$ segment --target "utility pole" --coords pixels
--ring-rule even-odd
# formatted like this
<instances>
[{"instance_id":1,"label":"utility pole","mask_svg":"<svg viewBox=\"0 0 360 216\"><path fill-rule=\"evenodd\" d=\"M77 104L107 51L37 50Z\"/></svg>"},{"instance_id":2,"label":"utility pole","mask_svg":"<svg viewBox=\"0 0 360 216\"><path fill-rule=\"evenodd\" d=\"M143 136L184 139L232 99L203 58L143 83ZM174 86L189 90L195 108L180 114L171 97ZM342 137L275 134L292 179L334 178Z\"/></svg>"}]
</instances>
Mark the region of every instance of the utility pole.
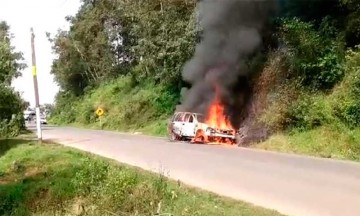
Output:
<instances>
[{"instance_id":1,"label":"utility pole","mask_svg":"<svg viewBox=\"0 0 360 216\"><path fill-rule=\"evenodd\" d=\"M35 47L35 43L34 38L35 40L35 35L32 27L31 30L31 40L32 58L32 71L34 87L35 94L36 116L37 135L39 143L43 142L42 141L42 134L40 118L40 108L39 99L38 84L37 79L36 64Z\"/></svg>"}]
</instances>

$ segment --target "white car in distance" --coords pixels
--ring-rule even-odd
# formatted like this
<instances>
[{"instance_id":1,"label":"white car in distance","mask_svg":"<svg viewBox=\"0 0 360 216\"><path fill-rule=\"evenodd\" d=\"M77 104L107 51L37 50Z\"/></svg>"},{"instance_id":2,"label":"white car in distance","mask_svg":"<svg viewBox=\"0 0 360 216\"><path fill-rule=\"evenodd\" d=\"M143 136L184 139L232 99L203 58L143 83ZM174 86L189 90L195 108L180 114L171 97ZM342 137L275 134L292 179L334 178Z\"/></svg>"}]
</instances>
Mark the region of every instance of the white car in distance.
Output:
<instances>
[{"instance_id":1,"label":"white car in distance","mask_svg":"<svg viewBox=\"0 0 360 216\"><path fill-rule=\"evenodd\" d=\"M41 114L40 117L40 124L48 124L46 117L46 116ZM37 121L36 120L36 116L35 119L35 124Z\"/></svg>"}]
</instances>

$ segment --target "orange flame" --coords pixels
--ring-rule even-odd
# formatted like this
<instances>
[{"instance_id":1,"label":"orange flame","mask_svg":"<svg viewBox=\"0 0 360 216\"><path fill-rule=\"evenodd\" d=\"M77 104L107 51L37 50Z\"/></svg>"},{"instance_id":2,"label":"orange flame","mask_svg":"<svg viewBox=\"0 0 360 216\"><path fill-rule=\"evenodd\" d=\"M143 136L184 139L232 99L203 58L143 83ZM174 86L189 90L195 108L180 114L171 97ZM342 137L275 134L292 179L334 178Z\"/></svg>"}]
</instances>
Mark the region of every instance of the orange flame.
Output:
<instances>
[{"instance_id":1,"label":"orange flame","mask_svg":"<svg viewBox=\"0 0 360 216\"><path fill-rule=\"evenodd\" d=\"M210 106L206 116L205 123L212 128L216 130L233 130L233 134L235 131L232 126L228 118L224 113L225 109L223 104L222 104L218 94L217 88L215 88L216 97ZM204 133L204 131L198 131L195 136L191 141L193 143L197 143L218 144L229 144L231 145L236 143L233 139L218 137L207 137Z\"/></svg>"},{"instance_id":2,"label":"orange flame","mask_svg":"<svg viewBox=\"0 0 360 216\"><path fill-rule=\"evenodd\" d=\"M233 129L233 128L228 118L228 117L225 116L224 111L224 106L221 102L218 95L218 93L216 90L216 95L215 99L212 104L211 104L207 114L206 120L206 124L213 128L227 130Z\"/></svg>"}]
</instances>

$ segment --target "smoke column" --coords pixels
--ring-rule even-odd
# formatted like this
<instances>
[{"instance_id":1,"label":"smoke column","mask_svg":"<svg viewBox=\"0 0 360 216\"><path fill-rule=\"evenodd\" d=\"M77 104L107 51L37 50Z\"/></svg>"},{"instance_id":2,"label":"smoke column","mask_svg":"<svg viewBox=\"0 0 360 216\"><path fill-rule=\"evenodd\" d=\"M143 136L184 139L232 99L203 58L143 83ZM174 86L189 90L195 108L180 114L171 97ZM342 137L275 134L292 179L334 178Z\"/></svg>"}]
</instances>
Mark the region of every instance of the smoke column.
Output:
<instances>
[{"instance_id":1,"label":"smoke column","mask_svg":"<svg viewBox=\"0 0 360 216\"><path fill-rule=\"evenodd\" d=\"M215 86L219 95L221 102L225 107L227 113L234 127L239 128L239 117L245 108L250 93L247 78L250 74L249 68L246 64L246 60L260 48L262 44L262 30L272 14L276 9L276 0L203 0L198 3L200 23L202 31L202 41L197 46L193 58L185 64L182 74L185 81L189 82L193 86L185 93L185 99L182 105L182 109L192 112L206 113L214 98Z\"/></svg>"}]
</instances>

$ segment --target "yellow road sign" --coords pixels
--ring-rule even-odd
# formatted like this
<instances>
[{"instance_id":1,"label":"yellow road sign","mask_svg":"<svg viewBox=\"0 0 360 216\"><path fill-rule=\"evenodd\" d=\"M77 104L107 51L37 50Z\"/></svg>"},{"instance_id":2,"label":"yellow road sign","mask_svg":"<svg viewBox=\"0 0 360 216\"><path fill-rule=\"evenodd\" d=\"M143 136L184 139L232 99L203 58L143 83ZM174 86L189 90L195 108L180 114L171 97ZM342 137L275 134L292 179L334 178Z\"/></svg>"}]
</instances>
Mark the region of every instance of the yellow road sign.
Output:
<instances>
[{"instance_id":1,"label":"yellow road sign","mask_svg":"<svg viewBox=\"0 0 360 216\"><path fill-rule=\"evenodd\" d=\"M96 111L96 115L99 116L105 115L103 114L105 113L104 110L102 108L98 108Z\"/></svg>"}]
</instances>

